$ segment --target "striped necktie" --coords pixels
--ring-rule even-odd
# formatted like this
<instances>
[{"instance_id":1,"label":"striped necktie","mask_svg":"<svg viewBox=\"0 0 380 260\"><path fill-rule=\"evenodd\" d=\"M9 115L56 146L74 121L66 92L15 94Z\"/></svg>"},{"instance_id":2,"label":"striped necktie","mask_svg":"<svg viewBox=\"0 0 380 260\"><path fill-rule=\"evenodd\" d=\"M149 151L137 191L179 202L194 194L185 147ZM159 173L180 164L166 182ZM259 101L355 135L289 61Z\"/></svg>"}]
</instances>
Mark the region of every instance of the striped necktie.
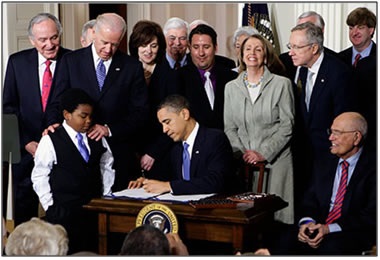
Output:
<instances>
[{"instance_id":1,"label":"striped necktie","mask_svg":"<svg viewBox=\"0 0 380 260\"><path fill-rule=\"evenodd\" d=\"M354 68L356 68L357 64L361 57L362 56L358 53L357 55L356 53L355 59L353 65Z\"/></svg>"},{"instance_id":2,"label":"striped necktie","mask_svg":"<svg viewBox=\"0 0 380 260\"><path fill-rule=\"evenodd\" d=\"M343 202L347 187L348 174L348 170L349 164L347 161L343 161L341 165L342 170L341 171L341 176L339 185L337 193L335 198L334 205L331 211L330 211L326 220L326 224L330 224L332 223L341 216L341 211Z\"/></svg>"}]
</instances>

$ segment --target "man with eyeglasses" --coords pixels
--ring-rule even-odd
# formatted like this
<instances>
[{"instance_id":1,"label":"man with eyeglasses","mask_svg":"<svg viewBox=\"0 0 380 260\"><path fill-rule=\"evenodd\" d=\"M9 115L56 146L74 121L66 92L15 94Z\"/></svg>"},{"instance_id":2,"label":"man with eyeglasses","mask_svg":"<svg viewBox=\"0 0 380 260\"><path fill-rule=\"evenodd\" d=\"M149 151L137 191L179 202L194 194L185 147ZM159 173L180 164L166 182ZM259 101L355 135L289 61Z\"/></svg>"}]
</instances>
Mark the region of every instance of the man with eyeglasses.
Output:
<instances>
[{"instance_id":1,"label":"man with eyeglasses","mask_svg":"<svg viewBox=\"0 0 380 260\"><path fill-rule=\"evenodd\" d=\"M305 187L309 181L312 167L315 158L322 156L328 156L330 144L326 136L326 129L329 128L335 117L343 112L350 111L353 107L353 98L350 83L350 75L349 68L338 58L324 52L323 43L323 33L320 27L308 22L297 25L292 29L289 44L289 54L295 66L301 66L300 73L301 92L296 105L295 131L293 145L295 165L298 165L295 173L296 179L296 185L295 189L302 195Z\"/></svg>"},{"instance_id":2,"label":"man with eyeglasses","mask_svg":"<svg viewBox=\"0 0 380 260\"><path fill-rule=\"evenodd\" d=\"M365 141L367 133L367 123L363 116L355 112L345 112L336 117L329 130L330 151L335 157L331 159L320 158L315 165L311 184L304 198L303 216L299 222L298 238L300 249L299 254L326 255L359 255L376 245L376 201L377 197L376 184L376 155L368 150Z\"/></svg>"},{"instance_id":3,"label":"man with eyeglasses","mask_svg":"<svg viewBox=\"0 0 380 260\"><path fill-rule=\"evenodd\" d=\"M288 51L279 55L279 57L286 69L286 74L289 79L296 85L299 77L299 67L294 66L291 57L290 58L289 53ZM297 25L302 23L309 22L310 22L317 26L321 28L322 32L323 33L324 33L325 23L323 17L319 14L313 11L307 11L303 13L297 18ZM324 46L324 52L332 55L336 55L338 54L334 51Z\"/></svg>"},{"instance_id":4,"label":"man with eyeglasses","mask_svg":"<svg viewBox=\"0 0 380 260\"><path fill-rule=\"evenodd\" d=\"M355 87L356 95L358 102L358 110L366 119L368 123L368 139L373 145L374 150L376 150L377 118L377 57L376 44L372 39L375 31L377 20L375 14L365 7L359 7L350 12L347 18L346 22L349 27L349 38L352 44L352 46L339 53L342 60L352 68L353 79L353 83Z\"/></svg>"}]
</instances>

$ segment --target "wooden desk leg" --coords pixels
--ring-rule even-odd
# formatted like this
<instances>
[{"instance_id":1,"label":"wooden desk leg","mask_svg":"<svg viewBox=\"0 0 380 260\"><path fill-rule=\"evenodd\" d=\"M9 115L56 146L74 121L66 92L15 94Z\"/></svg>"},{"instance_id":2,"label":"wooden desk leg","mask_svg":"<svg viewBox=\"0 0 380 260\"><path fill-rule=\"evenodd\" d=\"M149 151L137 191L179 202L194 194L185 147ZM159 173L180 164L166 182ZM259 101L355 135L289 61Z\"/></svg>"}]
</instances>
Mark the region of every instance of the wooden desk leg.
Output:
<instances>
[{"instance_id":1,"label":"wooden desk leg","mask_svg":"<svg viewBox=\"0 0 380 260\"><path fill-rule=\"evenodd\" d=\"M108 217L106 213L99 213L98 218L98 246L99 254L102 255L107 255L107 245L108 225Z\"/></svg>"},{"instance_id":2,"label":"wooden desk leg","mask_svg":"<svg viewBox=\"0 0 380 260\"><path fill-rule=\"evenodd\" d=\"M238 252L238 251L242 252L243 248L243 239L244 231L243 227L238 225L234 225L233 227L233 231L232 236L233 234L232 241L233 239L232 244L235 251L234 253Z\"/></svg>"}]
</instances>

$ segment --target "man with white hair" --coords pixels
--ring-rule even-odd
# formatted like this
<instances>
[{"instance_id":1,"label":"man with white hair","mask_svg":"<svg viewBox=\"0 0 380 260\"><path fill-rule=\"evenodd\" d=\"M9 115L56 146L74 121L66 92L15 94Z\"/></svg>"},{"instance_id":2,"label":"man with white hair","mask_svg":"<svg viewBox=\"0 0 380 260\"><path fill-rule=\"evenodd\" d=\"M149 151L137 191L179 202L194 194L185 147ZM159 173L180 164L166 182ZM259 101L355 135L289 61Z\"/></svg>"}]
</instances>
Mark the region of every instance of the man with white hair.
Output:
<instances>
[{"instance_id":1,"label":"man with white hair","mask_svg":"<svg viewBox=\"0 0 380 260\"><path fill-rule=\"evenodd\" d=\"M98 16L94 27L94 36L93 43L89 46L75 51L63 58L60 76L57 80L57 94L61 95L66 88L80 88L86 91L95 102L92 127L87 134L89 138L98 141L103 137L107 139L114 157L115 181L112 190L117 191L127 188L129 180L135 179L141 173L138 160L135 155L138 138L148 119L149 113L147 88L144 78L142 65L139 61L118 50L119 45L125 34L127 27L124 19L115 13L106 13ZM55 121L59 124L63 120L59 118ZM55 116L60 115L59 111L55 112Z\"/></svg>"},{"instance_id":2,"label":"man with white hair","mask_svg":"<svg viewBox=\"0 0 380 260\"><path fill-rule=\"evenodd\" d=\"M177 69L184 66L189 62L187 58L186 53L188 46L188 27L189 29L188 23L180 18L176 17L171 17L173 18L168 19L164 26L163 30L166 40L167 45L165 57L167 59L163 59L163 64L167 65L172 69Z\"/></svg>"}]
</instances>

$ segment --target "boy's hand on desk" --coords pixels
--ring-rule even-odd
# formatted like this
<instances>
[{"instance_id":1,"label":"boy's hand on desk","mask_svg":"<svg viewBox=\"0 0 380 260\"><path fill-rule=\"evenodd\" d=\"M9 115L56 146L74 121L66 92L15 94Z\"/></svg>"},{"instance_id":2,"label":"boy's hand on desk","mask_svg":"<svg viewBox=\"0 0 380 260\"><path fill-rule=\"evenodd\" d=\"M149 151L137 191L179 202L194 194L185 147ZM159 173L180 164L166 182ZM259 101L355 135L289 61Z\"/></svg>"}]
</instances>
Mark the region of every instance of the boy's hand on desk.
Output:
<instances>
[{"instance_id":1,"label":"boy's hand on desk","mask_svg":"<svg viewBox=\"0 0 380 260\"><path fill-rule=\"evenodd\" d=\"M143 181L146 179L142 177L138 178L138 179L134 181L130 181L128 187L128 189L135 189L139 188L143 186Z\"/></svg>"},{"instance_id":2,"label":"boy's hand on desk","mask_svg":"<svg viewBox=\"0 0 380 260\"><path fill-rule=\"evenodd\" d=\"M143 182L143 187L146 192L153 193L166 193L171 191L170 183L168 182L159 181L155 180L145 179Z\"/></svg>"}]
</instances>

